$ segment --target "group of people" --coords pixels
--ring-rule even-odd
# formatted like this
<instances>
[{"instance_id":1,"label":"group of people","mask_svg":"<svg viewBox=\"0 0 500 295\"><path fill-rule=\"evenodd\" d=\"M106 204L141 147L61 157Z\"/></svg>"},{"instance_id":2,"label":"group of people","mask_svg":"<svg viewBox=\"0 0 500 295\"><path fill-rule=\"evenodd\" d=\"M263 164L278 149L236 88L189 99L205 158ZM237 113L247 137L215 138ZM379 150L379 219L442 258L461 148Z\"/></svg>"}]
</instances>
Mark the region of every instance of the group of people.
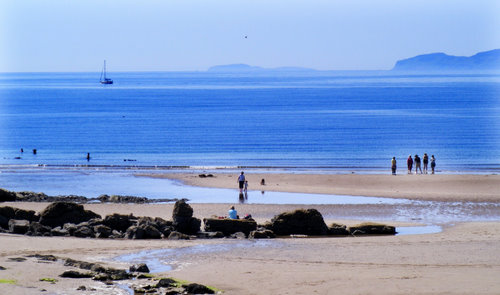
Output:
<instances>
[{"instance_id":1,"label":"group of people","mask_svg":"<svg viewBox=\"0 0 500 295\"><path fill-rule=\"evenodd\" d=\"M407 159L408 174L412 174L413 165L415 165L415 175L416 173L417 175L420 170L420 174L428 174L428 165L430 160L431 172L431 174L435 174L436 160L433 154L430 159L426 153L424 153L424 155L422 159L416 154L413 159L412 156L413 155L409 155ZM391 167L393 176L394 175L396 175L397 163L396 159L394 156L391 161ZM423 171L421 165L423 162Z\"/></svg>"}]
</instances>

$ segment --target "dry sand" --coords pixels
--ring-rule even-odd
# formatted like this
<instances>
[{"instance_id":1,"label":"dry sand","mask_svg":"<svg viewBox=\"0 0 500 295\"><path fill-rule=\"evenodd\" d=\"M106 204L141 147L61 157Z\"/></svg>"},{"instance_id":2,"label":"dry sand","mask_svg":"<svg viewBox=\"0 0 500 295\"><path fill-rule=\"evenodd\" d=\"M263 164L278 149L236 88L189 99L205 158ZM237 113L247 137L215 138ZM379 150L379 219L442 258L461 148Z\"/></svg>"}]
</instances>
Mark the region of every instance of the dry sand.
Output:
<instances>
[{"instance_id":1,"label":"dry sand","mask_svg":"<svg viewBox=\"0 0 500 295\"><path fill-rule=\"evenodd\" d=\"M23 262L15 262L8 259L38 253L102 263L115 267L128 268L128 264L110 260L117 255L153 249L178 248L189 254L180 257L176 268L161 275L214 286L229 294L500 294L500 257L498 253L500 242L500 220L492 222L459 223L445 226L442 233L419 235L333 238L279 239L262 241L208 240L175 241L165 240L106 240L59 237L34 237L0 234L0 265L7 269L0 271L0 280L16 280L16 284L0 284L0 294L129 294L117 286L110 286L87 279L62 279L57 276L68 268L59 263L41 263L32 257ZM257 185L262 177L266 178L266 190L330 193L340 193L351 188L349 195L383 196L452 201L486 201L498 203L498 175L420 175L416 176L328 175L301 175L247 174L252 187ZM118 213L171 219L173 204L89 204L84 207L102 215ZM238 204L240 212L252 212L259 222L269 220L274 214L300 207L316 207L323 213L336 206L262 205ZM235 187L236 176L222 173L213 178L200 178L195 174L174 174L176 178L191 184L222 187ZM196 216L200 218L227 214L227 204L192 204ZM229 246L230 251L189 252L190 248L205 244L207 249L220 244ZM40 211L48 204L38 203L4 203L4 205ZM97 291L75 291L79 285L95 288ZM337 222L353 224L358 221L328 219L326 223ZM55 284L39 281L40 278L58 278ZM375 193L367 193L365 186L371 186ZM413 187L418 193L409 194Z\"/></svg>"}]
</instances>

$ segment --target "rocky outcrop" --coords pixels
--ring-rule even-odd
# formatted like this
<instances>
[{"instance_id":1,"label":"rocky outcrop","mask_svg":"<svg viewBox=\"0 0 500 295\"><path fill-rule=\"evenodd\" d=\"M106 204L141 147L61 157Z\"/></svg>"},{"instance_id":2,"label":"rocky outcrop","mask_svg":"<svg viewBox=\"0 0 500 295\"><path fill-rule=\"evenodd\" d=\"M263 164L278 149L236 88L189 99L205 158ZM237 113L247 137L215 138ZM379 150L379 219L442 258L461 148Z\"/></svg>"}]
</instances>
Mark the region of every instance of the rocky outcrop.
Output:
<instances>
[{"instance_id":1,"label":"rocky outcrop","mask_svg":"<svg viewBox=\"0 0 500 295\"><path fill-rule=\"evenodd\" d=\"M226 219L206 218L202 221L204 221L204 227L205 231L210 232L218 232L216 231L222 232L225 236L229 236L232 234L239 232L243 232L247 237L251 231L255 231L257 228L257 223L252 219Z\"/></svg>"},{"instance_id":2,"label":"rocky outcrop","mask_svg":"<svg viewBox=\"0 0 500 295\"><path fill-rule=\"evenodd\" d=\"M83 206L78 204L66 202L57 202L51 204L41 212L40 217L40 223L51 227L62 226L66 223L70 223L77 224L87 221L94 218L101 218L101 216L89 210L85 210Z\"/></svg>"},{"instance_id":3,"label":"rocky outcrop","mask_svg":"<svg viewBox=\"0 0 500 295\"><path fill-rule=\"evenodd\" d=\"M24 234L28 232L30 224L28 220L21 220L11 219L8 224L9 226L9 232L16 234Z\"/></svg>"},{"instance_id":4,"label":"rocky outcrop","mask_svg":"<svg viewBox=\"0 0 500 295\"><path fill-rule=\"evenodd\" d=\"M346 236L350 234L348 230L347 229L346 225L334 223L330 225L328 229L328 234L334 236Z\"/></svg>"},{"instance_id":5,"label":"rocky outcrop","mask_svg":"<svg viewBox=\"0 0 500 295\"><path fill-rule=\"evenodd\" d=\"M349 227L349 231L351 235L357 236L362 235L394 235L397 233L395 227L382 224L374 223L362 223L360 224L355 226Z\"/></svg>"},{"instance_id":6,"label":"rocky outcrop","mask_svg":"<svg viewBox=\"0 0 500 295\"><path fill-rule=\"evenodd\" d=\"M183 200L180 200L175 203L172 215L173 221L173 228L177 231L186 234L195 234L200 231L201 220L193 217L193 211L192 207Z\"/></svg>"},{"instance_id":7,"label":"rocky outcrop","mask_svg":"<svg viewBox=\"0 0 500 295\"><path fill-rule=\"evenodd\" d=\"M103 220L102 224L107 226L112 229L124 232L131 226L135 224L137 222L137 218L132 215L133 214L127 215L118 214L114 213L116 214L108 215Z\"/></svg>"},{"instance_id":8,"label":"rocky outcrop","mask_svg":"<svg viewBox=\"0 0 500 295\"><path fill-rule=\"evenodd\" d=\"M35 211L31 210L24 210L16 208L6 206L4 207L0 207L0 227L6 229L8 229L9 220L14 219L19 220L38 221L39 217L37 216Z\"/></svg>"},{"instance_id":9,"label":"rocky outcrop","mask_svg":"<svg viewBox=\"0 0 500 295\"><path fill-rule=\"evenodd\" d=\"M270 223L266 224L266 228L272 230L277 236L294 234L311 235L327 235L329 231L320 212L315 209L300 209L290 212L286 212L278 215L273 218Z\"/></svg>"},{"instance_id":10,"label":"rocky outcrop","mask_svg":"<svg viewBox=\"0 0 500 295\"><path fill-rule=\"evenodd\" d=\"M132 272L136 272L149 273L150 271L148 267L145 263L139 263L141 264L136 264L129 267L129 271Z\"/></svg>"},{"instance_id":11,"label":"rocky outcrop","mask_svg":"<svg viewBox=\"0 0 500 295\"><path fill-rule=\"evenodd\" d=\"M12 192L2 189L0 189L0 202L8 202L15 201L16 199L16 194Z\"/></svg>"},{"instance_id":12,"label":"rocky outcrop","mask_svg":"<svg viewBox=\"0 0 500 295\"><path fill-rule=\"evenodd\" d=\"M264 239L275 238L276 236L274 232L270 230L264 229L258 229L260 230L251 231L248 237L254 239Z\"/></svg>"}]
</instances>

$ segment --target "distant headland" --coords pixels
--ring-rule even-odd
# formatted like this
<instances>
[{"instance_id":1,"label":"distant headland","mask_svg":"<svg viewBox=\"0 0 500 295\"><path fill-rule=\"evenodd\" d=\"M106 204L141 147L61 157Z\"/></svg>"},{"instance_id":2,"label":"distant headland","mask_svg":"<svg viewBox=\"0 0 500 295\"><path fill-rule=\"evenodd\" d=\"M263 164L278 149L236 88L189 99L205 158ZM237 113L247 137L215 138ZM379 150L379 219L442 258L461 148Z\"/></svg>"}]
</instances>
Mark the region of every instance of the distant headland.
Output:
<instances>
[{"instance_id":1,"label":"distant headland","mask_svg":"<svg viewBox=\"0 0 500 295\"><path fill-rule=\"evenodd\" d=\"M500 49L495 49L489 51L481 52L469 57L461 56L453 56L442 53L435 53L420 55L410 58L397 61L392 71L483 71L500 70Z\"/></svg>"},{"instance_id":2,"label":"distant headland","mask_svg":"<svg viewBox=\"0 0 500 295\"><path fill-rule=\"evenodd\" d=\"M425 54L397 61L394 67L389 71L395 71L406 72L410 71L419 72L463 72L472 71L476 72L483 71L500 71L500 49L495 49L490 51L480 52L470 57L462 56L454 56L443 53L435 53ZM206 72L219 73L263 74L274 73L298 73L296 74L309 73L340 72L350 72L352 71L319 70L302 67L288 67L266 68L258 66L253 66L246 64L241 63L237 64L219 65L210 67Z\"/></svg>"}]
</instances>

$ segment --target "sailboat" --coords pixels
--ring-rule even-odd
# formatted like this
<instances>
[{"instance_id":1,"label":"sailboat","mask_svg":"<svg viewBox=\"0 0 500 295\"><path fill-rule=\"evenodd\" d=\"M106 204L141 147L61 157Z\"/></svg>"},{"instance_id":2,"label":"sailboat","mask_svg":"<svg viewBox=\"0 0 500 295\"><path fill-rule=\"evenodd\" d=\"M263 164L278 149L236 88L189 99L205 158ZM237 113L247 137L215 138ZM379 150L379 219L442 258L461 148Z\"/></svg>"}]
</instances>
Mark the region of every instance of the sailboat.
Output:
<instances>
[{"instance_id":1,"label":"sailboat","mask_svg":"<svg viewBox=\"0 0 500 295\"><path fill-rule=\"evenodd\" d=\"M113 80L108 78L106 78L106 60L104 60L104 64L103 69L101 73L100 82L102 84L113 84Z\"/></svg>"}]
</instances>

